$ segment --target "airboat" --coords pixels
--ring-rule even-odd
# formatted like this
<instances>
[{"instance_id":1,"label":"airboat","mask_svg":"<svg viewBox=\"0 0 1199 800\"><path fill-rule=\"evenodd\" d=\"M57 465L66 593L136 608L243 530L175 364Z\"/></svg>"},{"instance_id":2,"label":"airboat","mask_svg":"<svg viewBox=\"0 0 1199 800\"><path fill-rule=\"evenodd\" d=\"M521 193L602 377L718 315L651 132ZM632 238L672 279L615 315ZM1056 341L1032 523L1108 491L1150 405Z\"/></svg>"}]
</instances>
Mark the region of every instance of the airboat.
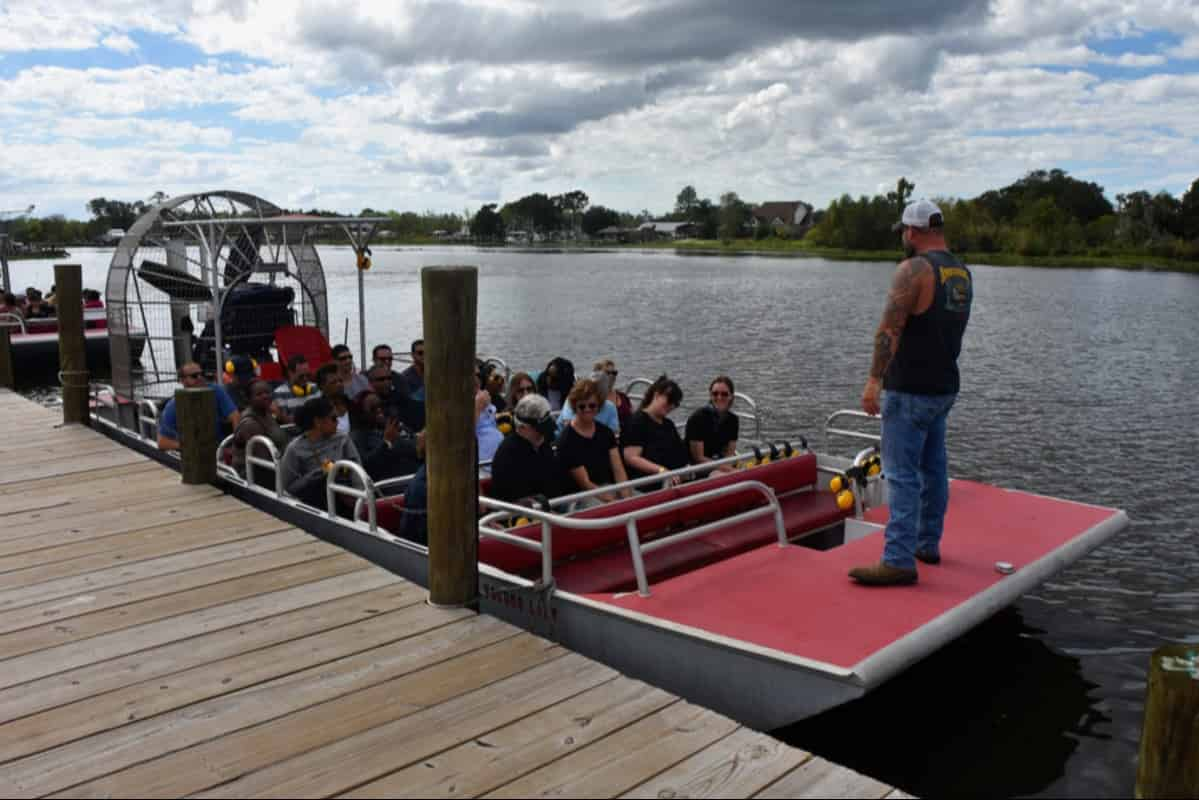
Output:
<instances>
[{"instance_id":1,"label":"airboat","mask_svg":"<svg viewBox=\"0 0 1199 800\"><path fill-rule=\"evenodd\" d=\"M478 539L480 609L761 730L771 730L858 698L977 625L1126 528L1124 511L953 479L941 565L922 568L918 585L879 590L852 584L845 575L851 566L877 560L888 515L886 474L881 474L878 420L855 410L836 411L825 420L823 450L815 451L804 437L762 441L761 413L751 397L737 394L743 430L754 432L736 456L627 482L640 495L585 508L589 492L556 498L537 508L491 499L486 478L480 480ZM94 419L111 435L169 464L176 456L155 449L157 401L172 394L176 367L191 359L217 370L225 354L242 353L276 364L295 327L328 335L325 284L316 243L337 230L363 259L378 219L292 216L249 194L222 192L172 199L139 219L114 257L107 284L114 384L94 387ZM330 472L325 507L317 508L286 495L277 466L281 455L267 438L257 437L248 445L245 476L226 464L227 437L213 454L222 485L235 496L421 584L428 585L428 549L401 536L406 478L375 481L355 462L339 462ZM132 336L145 337L141 369L130 361Z\"/></svg>"}]
</instances>

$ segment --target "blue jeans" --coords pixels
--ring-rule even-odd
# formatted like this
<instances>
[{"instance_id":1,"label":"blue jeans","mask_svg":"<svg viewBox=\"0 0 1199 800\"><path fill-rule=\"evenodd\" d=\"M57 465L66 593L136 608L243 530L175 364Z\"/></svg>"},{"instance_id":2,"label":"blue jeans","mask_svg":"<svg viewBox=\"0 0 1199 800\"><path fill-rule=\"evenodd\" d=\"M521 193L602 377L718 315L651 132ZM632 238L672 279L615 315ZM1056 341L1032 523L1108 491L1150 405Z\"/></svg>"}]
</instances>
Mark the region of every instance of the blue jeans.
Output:
<instances>
[{"instance_id":1,"label":"blue jeans","mask_svg":"<svg viewBox=\"0 0 1199 800\"><path fill-rule=\"evenodd\" d=\"M957 395L921 395L885 390L882 403L882 450L883 468L889 492L890 517L886 528L883 561L890 566L907 569L915 568L915 553L918 549L938 554L948 500L948 480L946 446L946 422Z\"/></svg>"}]
</instances>

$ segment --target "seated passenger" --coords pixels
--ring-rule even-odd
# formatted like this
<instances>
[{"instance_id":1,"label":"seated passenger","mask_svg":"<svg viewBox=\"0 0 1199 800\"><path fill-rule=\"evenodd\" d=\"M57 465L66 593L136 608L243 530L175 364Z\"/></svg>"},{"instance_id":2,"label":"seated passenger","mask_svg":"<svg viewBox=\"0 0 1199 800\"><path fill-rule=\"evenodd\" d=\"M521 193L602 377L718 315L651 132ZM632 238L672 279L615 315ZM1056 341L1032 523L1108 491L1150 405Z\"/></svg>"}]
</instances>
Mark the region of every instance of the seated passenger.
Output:
<instances>
[{"instance_id":1,"label":"seated passenger","mask_svg":"<svg viewBox=\"0 0 1199 800\"><path fill-rule=\"evenodd\" d=\"M428 545L427 513L427 464L422 464L405 488L404 503L399 535L404 538L422 545Z\"/></svg>"},{"instance_id":2,"label":"seated passenger","mask_svg":"<svg viewBox=\"0 0 1199 800\"><path fill-rule=\"evenodd\" d=\"M24 317L23 310L16 297L12 292L4 292L0 299L0 314L10 314L22 318ZM9 319L0 319L0 325L17 325L16 321Z\"/></svg>"},{"instance_id":3,"label":"seated passenger","mask_svg":"<svg viewBox=\"0 0 1199 800\"><path fill-rule=\"evenodd\" d=\"M619 373L613 360L609 358L604 358L596 362L592 370L598 372L602 371L607 375L609 384L609 391L606 399L613 403L617 410L620 428L622 432L628 424L633 413L632 405L628 395L616 388L616 379Z\"/></svg>"},{"instance_id":4,"label":"seated passenger","mask_svg":"<svg viewBox=\"0 0 1199 800\"><path fill-rule=\"evenodd\" d=\"M677 383L663 375L647 390L639 409L632 417L623 439L623 456L633 478L643 477L684 467L688 464L687 449L679 435L675 424L667 417L681 402L683 395ZM680 479L676 476L671 479L673 486L678 484Z\"/></svg>"},{"instance_id":5,"label":"seated passenger","mask_svg":"<svg viewBox=\"0 0 1199 800\"><path fill-rule=\"evenodd\" d=\"M529 374L525 372L518 372L511 376L506 397L506 404L508 409L514 409L521 399L529 394L536 394L536 384Z\"/></svg>"},{"instance_id":6,"label":"seated passenger","mask_svg":"<svg viewBox=\"0 0 1199 800\"><path fill-rule=\"evenodd\" d=\"M400 382L398 390L395 375L388 367L376 364L366 373L371 387L370 391L376 395L381 404L383 416L389 420L394 419L401 423L405 432L409 433L414 429L408 424L411 418L410 409L406 396L402 394L404 385Z\"/></svg>"},{"instance_id":7,"label":"seated passenger","mask_svg":"<svg viewBox=\"0 0 1199 800\"><path fill-rule=\"evenodd\" d=\"M417 431L422 430L425 425L425 387L424 383L425 367L424 356L425 352L423 339L416 339L411 344L410 353L412 360L412 364L400 374L404 384L405 394L410 405L410 414L409 427Z\"/></svg>"},{"instance_id":8,"label":"seated passenger","mask_svg":"<svg viewBox=\"0 0 1199 800\"><path fill-rule=\"evenodd\" d=\"M323 509L326 505L326 475L336 461L347 460L361 463L359 454L347 435L336 430L338 423L332 402L326 396L308 400L298 411L296 420L303 434L290 442L279 464L281 482L288 494L309 505Z\"/></svg>"},{"instance_id":9,"label":"seated passenger","mask_svg":"<svg viewBox=\"0 0 1199 800\"><path fill-rule=\"evenodd\" d=\"M509 405L505 396L505 381L503 373L492 364L486 364L484 371L485 378L483 385L491 396L491 401L499 413L511 410L515 407Z\"/></svg>"},{"instance_id":10,"label":"seated passenger","mask_svg":"<svg viewBox=\"0 0 1199 800\"><path fill-rule=\"evenodd\" d=\"M184 388L202 388L206 386L213 390L215 397L216 420L215 427L216 439L218 443L225 437L226 425L230 431L236 428L240 420L240 414L235 404L222 387L210 384L205 379L200 365L194 362L187 362L178 370L179 379ZM160 450L171 451L180 449L180 441L175 400L173 395L165 405L159 418L157 444Z\"/></svg>"},{"instance_id":11,"label":"seated passenger","mask_svg":"<svg viewBox=\"0 0 1199 800\"><path fill-rule=\"evenodd\" d=\"M302 354L293 354L288 360L285 366L286 381L274 390L273 396L280 413L279 417L284 424L292 423L299 408L306 400L320 395L318 388L311 381L311 372L306 356Z\"/></svg>"},{"instance_id":12,"label":"seated passenger","mask_svg":"<svg viewBox=\"0 0 1199 800\"><path fill-rule=\"evenodd\" d=\"M355 370L353 356L347 345L339 344L332 347L332 358L342 382L345 395L348 400L352 400L357 394L370 388L366 377Z\"/></svg>"},{"instance_id":13,"label":"seated passenger","mask_svg":"<svg viewBox=\"0 0 1199 800\"><path fill-rule=\"evenodd\" d=\"M535 394L528 394L516 405L514 413L515 429L512 435L507 436L499 446L493 459L490 495L497 499L515 502L540 495L549 498L557 495L561 483L550 440L556 430L547 400Z\"/></svg>"},{"instance_id":14,"label":"seated passenger","mask_svg":"<svg viewBox=\"0 0 1199 800\"><path fill-rule=\"evenodd\" d=\"M423 433L414 437L408 434L402 423L395 416L387 417L379 395L371 390L360 394L351 406L351 439L359 453L363 465L370 477L376 481L415 474L423 457Z\"/></svg>"},{"instance_id":15,"label":"seated passenger","mask_svg":"<svg viewBox=\"0 0 1199 800\"><path fill-rule=\"evenodd\" d=\"M50 318L55 316L55 309L48 303L43 300L41 292L32 287L26 291L26 304L24 310L24 315L27 319Z\"/></svg>"},{"instance_id":16,"label":"seated passenger","mask_svg":"<svg viewBox=\"0 0 1199 800\"><path fill-rule=\"evenodd\" d=\"M490 395L487 391L481 388L479 377L476 372L474 381L475 391L475 424L478 447L478 459L480 463L492 460L503 438L503 434L498 429L495 406L491 404Z\"/></svg>"},{"instance_id":17,"label":"seated passenger","mask_svg":"<svg viewBox=\"0 0 1199 800\"><path fill-rule=\"evenodd\" d=\"M604 399L600 409L596 416L596 421L608 427L616 436L619 441L620 426L618 410L615 404L608 400L610 380L605 372L598 371L591 374L589 379L595 383L601 395ZM560 434L575 415L575 411L569 400L563 406L559 416L557 429Z\"/></svg>"},{"instance_id":18,"label":"seated passenger","mask_svg":"<svg viewBox=\"0 0 1199 800\"><path fill-rule=\"evenodd\" d=\"M98 290L90 289L85 289L82 294L83 300L83 305L84 309L102 309L105 307L101 298L101 294Z\"/></svg>"},{"instance_id":19,"label":"seated passenger","mask_svg":"<svg viewBox=\"0 0 1199 800\"><path fill-rule=\"evenodd\" d=\"M338 432L348 434L350 430L349 409L349 401L344 390L344 384L340 375L339 368L333 363L326 363L317 370L316 381L321 396L329 399L333 406L336 419Z\"/></svg>"},{"instance_id":20,"label":"seated passenger","mask_svg":"<svg viewBox=\"0 0 1199 800\"><path fill-rule=\"evenodd\" d=\"M735 455L739 429L739 418L731 409L734 399L734 389L731 377L719 376L710 383L710 403L696 410L687 421L684 433L692 464L699 464ZM733 471L733 464L727 464L717 468L721 472Z\"/></svg>"},{"instance_id":21,"label":"seated passenger","mask_svg":"<svg viewBox=\"0 0 1199 800\"><path fill-rule=\"evenodd\" d=\"M610 428L597 422L596 417L604 397L598 385L589 378L575 384L568 397L576 413L558 438L557 449L560 470L565 474L565 492L570 493L586 491L628 480L619 452L615 434ZM616 500L616 492L608 492L592 498L588 504ZM624 496L630 496L630 490L626 489L620 493Z\"/></svg>"},{"instance_id":22,"label":"seated passenger","mask_svg":"<svg viewBox=\"0 0 1199 800\"><path fill-rule=\"evenodd\" d=\"M562 357L556 357L550 361L537 379L537 390L549 403L552 411L557 411L561 409L575 381L574 368L572 362Z\"/></svg>"},{"instance_id":23,"label":"seated passenger","mask_svg":"<svg viewBox=\"0 0 1199 800\"><path fill-rule=\"evenodd\" d=\"M234 431L233 454L233 465L239 475L245 475L246 454L249 441L253 436L266 436L281 454L286 448L291 439L278 423L272 411L274 401L270 384L260 378L251 384L249 393L250 402ZM255 456L265 456L263 452L256 451Z\"/></svg>"},{"instance_id":24,"label":"seated passenger","mask_svg":"<svg viewBox=\"0 0 1199 800\"><path fill-rule=\"evenodd\" d=\"M254 362L248 355L234 355L225 363L225 384L226 390L234 401L240 411L245 411L250 403L250 386L257 379Z\"/></svg>"}]
</instances>

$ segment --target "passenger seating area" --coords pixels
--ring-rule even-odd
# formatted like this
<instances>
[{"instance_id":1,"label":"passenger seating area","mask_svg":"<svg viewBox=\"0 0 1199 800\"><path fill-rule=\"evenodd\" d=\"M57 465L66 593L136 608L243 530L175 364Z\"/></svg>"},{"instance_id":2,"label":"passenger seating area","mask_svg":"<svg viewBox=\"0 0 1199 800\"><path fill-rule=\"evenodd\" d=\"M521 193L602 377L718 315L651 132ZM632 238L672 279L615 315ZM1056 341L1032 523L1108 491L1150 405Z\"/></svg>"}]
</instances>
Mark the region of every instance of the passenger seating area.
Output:
<instances>
[{"instance_id":1,"label":"passenger seating area","mask_svg":"<svg viewBox=\"0 0 1199 800\"><path fill-rule=\"evenodd\" d=\"M770 487L779 498L788 539L833 525L851 514L839 509L831 493L816 491L816 456L805 454L788 459L610 503L571 515L579 519L598 519L615 516L744 481L756 480ZM624 524L617 523L597 530L585 531L554 526L552 530L554 577L559 587L576 593L631 592L637 585ZM647 577L653 583L776 541L773 516L765 516L643 554ZM691 506L650 515L638 521L639 538L644 542L761 506L767 502L760 492L748 489ZM540 576L541 554L497 540L484 538L479 541L479 560L510 573L532 578ZM539 522L512 529L510 533L539 542L541 535ZM378 523L385 525L381 511Z\"/></svg>"}]
</instances>

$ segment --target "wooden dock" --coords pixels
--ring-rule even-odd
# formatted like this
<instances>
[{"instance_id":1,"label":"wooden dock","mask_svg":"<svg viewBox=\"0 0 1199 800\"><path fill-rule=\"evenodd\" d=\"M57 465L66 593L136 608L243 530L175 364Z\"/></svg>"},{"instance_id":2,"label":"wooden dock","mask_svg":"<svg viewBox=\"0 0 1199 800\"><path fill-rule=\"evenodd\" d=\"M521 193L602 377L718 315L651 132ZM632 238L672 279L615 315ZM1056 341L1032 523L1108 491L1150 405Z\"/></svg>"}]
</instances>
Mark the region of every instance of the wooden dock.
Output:
<instances>
[{"instance_id":1,"label":"wooden dock","mask_svg":"<svg viewBox=\"0 0 1199 800\"><path fill-rule=\"evenodd\" d=\"M486 615L429 607L424 589L210 488L183 486L178 474L86 428L59 428L60 415L0 389L0 780L0 796L388 797L392 796L801 797L812 796L905 797L884 784L822 760Z\"/></svg>"}]
</instances>

